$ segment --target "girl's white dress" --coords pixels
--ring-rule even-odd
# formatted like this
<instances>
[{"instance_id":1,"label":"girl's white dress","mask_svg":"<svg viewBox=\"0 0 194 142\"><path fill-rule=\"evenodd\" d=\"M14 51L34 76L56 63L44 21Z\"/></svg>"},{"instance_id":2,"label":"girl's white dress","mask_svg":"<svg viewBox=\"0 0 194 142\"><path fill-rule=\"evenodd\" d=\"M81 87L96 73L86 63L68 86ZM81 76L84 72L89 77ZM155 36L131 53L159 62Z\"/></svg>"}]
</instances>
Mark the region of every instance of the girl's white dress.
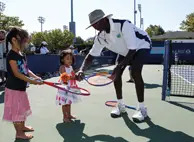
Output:
<instances>
[{"instance_id":1,"label":"girl's white dress","mask_svg":"<svg viewBox=\"0 0 194 142\"><path fill-rule=\"evenodd\" d=\"M56 104L59 105L64 105L69 104L76 103L80 101L81 101L81 100L80 96L72 93L68 92L58 89L58 91L56 97ZM73 70L72 66L68 67L65 67L64 65L65 71L68 75L75 76L75 74ZM69 80L67 86L70 87L77 87L76 80ZM62 82L63 84L63 82L59 80L61 84Z\"/></svg>"}]
</instances>

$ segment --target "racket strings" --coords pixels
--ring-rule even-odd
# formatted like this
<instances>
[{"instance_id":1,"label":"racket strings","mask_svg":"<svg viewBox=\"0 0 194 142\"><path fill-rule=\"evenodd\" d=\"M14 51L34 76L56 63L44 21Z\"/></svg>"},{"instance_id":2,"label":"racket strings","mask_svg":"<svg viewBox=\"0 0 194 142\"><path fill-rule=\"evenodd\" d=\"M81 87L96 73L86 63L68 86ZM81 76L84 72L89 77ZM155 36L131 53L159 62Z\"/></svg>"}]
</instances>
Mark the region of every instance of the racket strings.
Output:
<instances>
[{"instance_id":1,"label":"racket strings","mask_svg":"<svg viewBox=\"0 0 194 142\"><path fill-rule=\"evenodd\" d=\"M72 87L64 85L61 85L61 87L65 89L71 93L80 94L88 94L88 91L82 88L76 87Z\"/></svg>"},{"instance_id":2,"label":"racket strings","mask_svg":"<svg viewBox=\"0 0 194 142\"><path fill-rule=\"evenodd\" d=\"M87 94L89 92L87 90L79 88L69 88L70 91L78 94Z\"/></svg>"},{"instance_id":3,"label":"racket strings","mask_svg":"<svg viewBox=\"0 0 194 142\"><path fill-rule=\"evenodd\" d=\"M64 84L50 82L44 81L44 83L48 85L56 88L69 93L80 95L89 96L90 94L91 93L87 90L83 88L77 87L71 87Z\"/></svg>"},{"instance_id":4,"label":"racket strings","mask_svg":"<svg viewBox=\"0 0 194 142\"><path fill-rule=\"evenodd\" d=\"M98 76L93 76L89 78L88 77L88 82L95 84L104 84L108 83L112 81L113 80L107 77L109 76L105 76L97 75Z\"/></svg>"}]
</instances>

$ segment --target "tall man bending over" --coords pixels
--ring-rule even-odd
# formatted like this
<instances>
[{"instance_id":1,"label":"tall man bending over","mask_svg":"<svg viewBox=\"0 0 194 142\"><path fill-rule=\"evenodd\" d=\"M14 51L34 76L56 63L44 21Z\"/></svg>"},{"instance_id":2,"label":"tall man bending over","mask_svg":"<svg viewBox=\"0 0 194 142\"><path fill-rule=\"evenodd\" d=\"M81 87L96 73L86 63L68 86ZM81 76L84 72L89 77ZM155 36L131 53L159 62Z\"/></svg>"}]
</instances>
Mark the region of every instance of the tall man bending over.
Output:
<instances>
[{"instance_id":1,"label":"tall man bending over","mask_svg":"<svg viewBox=\"0 0 194 142\"><path fill-rule=\"evenodd\" d=\"M106 16L102 10L98 9L90 13L89 16L90 23L91 25L87 28L92 27L100 32L98 34L95 38L93 46L88 55L86 56L78 74L78 77L81 79L84 74L85 69L91 63L94 56L100 56L101 51L105 47L114 52L121 55L118 61L118 63L114 70L115 75L116 73L116 78L114 82L114 85L118 102L117 107L112 110L111 115L113 117L117 117L121 116L121 114L126 112L124 103L122 98L122 75L124 70L127 65L130 65L131 67L132 76L134 80L136 91L138 102L138 106L137 110L132 117L134 121L143 121L147 116L147 109L144 105L144 82L141 74L144 62L145 57L150 51L151 46L151 42L150 38L146 32L138 28L129 21L127 20L120 20L111 18L112 14Z\"/></svg>"}]
</instances>

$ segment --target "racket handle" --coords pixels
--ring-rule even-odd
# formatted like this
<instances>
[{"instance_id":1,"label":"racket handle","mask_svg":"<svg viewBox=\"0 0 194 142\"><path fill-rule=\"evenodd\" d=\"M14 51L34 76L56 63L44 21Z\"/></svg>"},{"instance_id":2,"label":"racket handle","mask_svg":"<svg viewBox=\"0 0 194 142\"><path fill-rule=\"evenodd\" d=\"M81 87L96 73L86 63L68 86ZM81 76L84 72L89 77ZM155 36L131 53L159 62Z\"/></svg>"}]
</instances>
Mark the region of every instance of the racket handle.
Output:
<instances>
[{"instance_id":1,"label":"racket handle","mask_svg":"<svg viewBox=\"0 0 194 142\"><path fill-rule=\"evenodd\" d=\"M136 108L132 106L125 105L125 107L131 109L136 110Z\"/></svg>"},{"instance_id":2,"label":"racket handle","mask_svg":"<svg viewBox=\"0 0 194 142\"><path fill-rule=\"evenodd\" d=\"M43 80L39 79L35 81L39 82L45 82ZM35 80L35 78L31 77L28 78L31 80Z\"/></svg>"}]
</instances>

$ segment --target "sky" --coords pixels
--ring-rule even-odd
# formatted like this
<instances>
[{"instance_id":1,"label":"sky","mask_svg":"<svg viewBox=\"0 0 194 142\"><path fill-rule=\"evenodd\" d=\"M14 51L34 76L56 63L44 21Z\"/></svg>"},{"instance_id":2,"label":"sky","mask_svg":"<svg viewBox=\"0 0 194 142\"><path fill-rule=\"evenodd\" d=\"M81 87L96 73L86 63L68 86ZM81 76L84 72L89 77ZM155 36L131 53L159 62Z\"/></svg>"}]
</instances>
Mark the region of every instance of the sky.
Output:
<instances>
[{"instance_id":1,"label":"sky","mask_svg":"<svg viewBox=\"0 0 194 142\"><path fill-rule=\"evenodd\" d=\"M42 30L63 29L63 24L68 26L71 19L71 7L70 9L71 0L9 0L0 0L2 2L6 4L5 10L3 13L8 16L18 16L22 20L25 25L23 28L27 30L31 33L34 32L39 32L41 29L40 23L37 20L40 15L46 19ZM159 25L166 31L175 31L179 30L180 24L187 17L185 16L193 12L194 12L194 0L136 0L136 4L141 4L142 8L142 16L144 19L144 31L150 24L155 25ZM120 19L127 19L134 23L134 0L74 0L74 20L76 23L76 36L81 36L84 40L95 35L95 30L92 28L86 30L86 28L89 24L88 14L96 9L102 9L106 15L113 14L113 18ZM139 27L140 12L136 14L137 23L137 27Z\"/></svg>"}]
</instances>

